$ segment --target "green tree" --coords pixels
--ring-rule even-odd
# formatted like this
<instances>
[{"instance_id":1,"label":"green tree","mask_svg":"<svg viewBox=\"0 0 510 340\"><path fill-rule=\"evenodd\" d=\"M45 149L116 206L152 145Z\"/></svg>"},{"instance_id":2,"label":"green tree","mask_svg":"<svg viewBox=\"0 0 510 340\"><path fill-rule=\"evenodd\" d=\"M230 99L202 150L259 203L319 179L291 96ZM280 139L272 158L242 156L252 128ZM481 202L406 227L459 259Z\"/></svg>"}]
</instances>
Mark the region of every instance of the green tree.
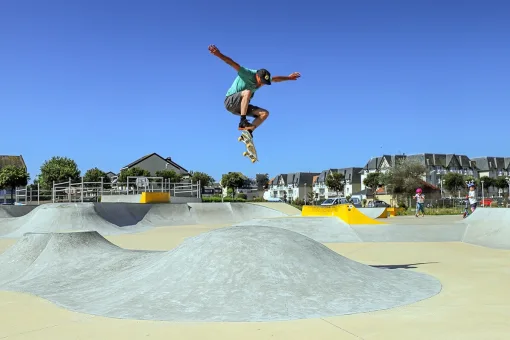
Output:
<instances>
[{"instance_id":1,"label":"green tree","mask_svg":"<svg viewBox=\"0 0 510 340\"><path fill-rule=\"evenodd\" d=\"M255 179L257 186L258 190L262 190L268 188L269 176L266 172L265 174L256 174L256 179Z\"/></svg>"},{"instance_id":2,"label":"green tree","mask_svg":"<svg viewBox=\"0 0 510 340\"><path fill-rule=\"evenodd\" d=\"M381 175L380 179L387 188L387 191L391 191L393 196L399 197L399 195L410 196L415 192L416 188L423 186L423 181L422 177L426 171L426 167L421 163L417 161L405 158L400 160L391 168L385 173Z\"/></svg>"},{"instance_id":3,"label":"green tree","mask_svg":"<svg viewBox=\"0 0 510 340\"><path fill-rule=\"evenodd\" d=\"M466 180L463 175L458 173L452 172L447 172L443 177L443 187L453 196L460 190L466 188Z\"/></svg>"},{"instance_id":4,"label":"green tree","mask_svg":"<svg viewBox=\"0 0 510 340\"><path fill-rule=\"evenodd\" d=\"M228 188L227 190L231 189L232 191L232 197L236 196L235 195L235 188L240 188L244 186L242 185L245 185L247 178L246 176L239 172L230 172L227 174L223 174L220 184L224 187Z\"/></svg>"},{"instance_id":5,"label":"green tree","mask_svg":"<svg viewBox=\"0 0 510 340\"><path fill-rule=\"evenodd\" d=\"M53 182L58 183L66 182L71 178L72 181L76 182L80 180L81 173L75 161L67 157L62 157L56 156L44 162L40 169L39 182L40 186L45 189L51 189L53 186Z\"/></svg>"},{"instance_id":6,"label":"green tree","mask_svg":"<svg viewBox=\"0 0 510 340\"><path fill-rule=\"evenodd\" d=\"M164 180L170 180L171 183L178 183L182 181L183 175L173 170L160 170L159 172L158 170L155 174L156 177L163 177Z\"/></svg>"},{"instance_id":7,"label":"green tree","mask_svg":"<svg viewBox=\"0 0 510 340\"><path fill-rule=\"evenodd\" d=\"M508 187L508 184L506 179L507 178L499 176L501 177L497 177L494 181L494 187L496 187L498 189L502 190L503 193Z\"/></svg>"},{"instance_id":8,"label":"green tree","mask_svg":"<svg viewBox=\"0 0 510 340\"><path fill-rule=\"evenodd\" d=\"M316 200L316 196L313 190L313 188L309 188L309 191L307 191L307 203L310 204L314 204L315 200Z\"/></svg>"},{"instance_id":9,"label":"green tree","mask_svg":"<svg viewBox=\"0 0 510 340\"><path fill-rule=\"evenodd\" d=\"M103 171L96 167L93 168L88 170L87 170L83 177L83 181L86 182L92 182L99 183L101 182L101 178L103 178L103 185L105 189L109 189L111 180L107 175L106 172ZM93 187L98 185L96 184L90 183L86 183L85 186L89 187Z\"/></svg>"},{"instance_id":10,"label":"green tree","mask_svg":"<svg viewBox=\"0 0 510 340\"><path fill-rule=\"evenodd\" d=\"M11 200L14 200L14 193L17 187L23 186L27 186L30 176L27 171L23 168L11 165L7 165L0 170L0 188L5 189L11 189Z\"/></svg>"},{"instance_id":11,"label":"green tree","mask_svg":"<svg viewBox=\"0 0 510 340\"><path fill-rule=\"evenodd\" d=\"M492 178L487 176L484 176L480 178L480 188L482 188L481 182L482 183L483 181L483 189L487 194L488 197L489 193L489 189L494 186L495 182L496 181Z\"/></svg>"},{"instance_id":12,"label":"green tree","mask_svg":"<svg viewBox=\"0 0 510 340\"><path fill-rule=\"evenodd\" d=\"M367 177L364 178L363 183L364 185L372 190L374 196L375 198L376 191L379 186L382 185L381 178L381 173L377 172L372 172L374 173L368 173Z\"/></svg>"},{"instance_id":13,"label":"green tree","mask_svg":"<svg viewBox=\"0 0 510 340\"><path fill-rule=\"evenodd\" d=\"M214 178L203 172L194 172L191 178L194 183L198 183L196 182L200 181L201 190L203 191L205 187L210 186L212 186L214 183Z\"/></svg>"},{"instance_id":14,"label":"green tree","mask_svg":"<svg viewBox=\"0 0 510 340\"><path fill-rule=\"evenodd\" d=\"M342 192L344 188L345 178L344 180L344 175L338 172L336 172L330 171L326 179L325 183L329 190L334 191L338 193Z\"/></svg>"},{"instance_id":15,"label":"green tree","mask_svg":"<svg viewBox=\"0 0 510 340\"><path fill-rule=\"evenodd\" d=\"M132 167L134 168L125 169L120 172L118 180L119 183L127 183L127 178L131 176L149 177L152 175L151 174L148 170L142 169L138 167ZM131 179L129 185L134 185L135 181Z\"/></svg>"}]
</instances>

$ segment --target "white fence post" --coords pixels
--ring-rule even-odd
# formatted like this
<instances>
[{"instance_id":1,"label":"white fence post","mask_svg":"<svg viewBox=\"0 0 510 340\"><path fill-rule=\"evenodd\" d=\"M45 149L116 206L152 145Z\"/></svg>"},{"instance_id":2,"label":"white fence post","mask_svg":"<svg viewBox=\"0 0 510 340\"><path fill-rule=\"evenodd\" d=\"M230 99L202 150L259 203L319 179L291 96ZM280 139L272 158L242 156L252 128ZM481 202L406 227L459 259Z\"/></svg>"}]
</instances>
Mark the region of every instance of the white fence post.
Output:
<instances>
[{"instance_id":1,"label":"white fence post","mask_svg":"<svg viewBox=\"0 0 510 340\"><path fill-rule=\"evenodd\" d=\"M71 178L69 178L69 182L68 191L69 189L68 196L68 201L71 202Z\"/></svg>"},{"instance_id":2,"label":"white fence post","mask_svg":"<svg viewBox=\"0 0 510 340\"><path fill-rule=\"evenodd\" d=\"M39 206L40 203L40 185L38 182L37 187L38 187L37 192L37 202Z\"/></svg>"},{"instance_id":3,"label":"white fence post","mask_svg":"<svg viewBox=\"0 0 510 340\"><path fill-rule=\"evenodd\" d=\"M81 180L81 203L83 203L83 198L84 182L84 178L82 175Z\"/></svg>"},{"instance_id":4,"label":"white fence post","mask_svg":"<svg viewBox=\"0 0 510 340\"><path fill-rule=\"evenodd\" d=\"M53 181L52 192L52 202L55 203L55 181Z\"/></svg>"}]
</instances>

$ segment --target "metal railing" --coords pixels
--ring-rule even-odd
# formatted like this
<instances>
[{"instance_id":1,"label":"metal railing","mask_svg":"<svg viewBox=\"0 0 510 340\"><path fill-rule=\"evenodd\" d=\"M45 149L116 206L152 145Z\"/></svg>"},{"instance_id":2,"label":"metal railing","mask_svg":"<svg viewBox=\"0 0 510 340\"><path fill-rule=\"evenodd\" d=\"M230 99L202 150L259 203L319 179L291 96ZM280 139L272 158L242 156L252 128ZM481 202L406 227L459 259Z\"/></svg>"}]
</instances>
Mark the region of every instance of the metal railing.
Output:
<instances>
[{"instance_id":1,"label":"metal railing","mask_svg":"<svg viewBox=\"0 0 510 340\"><path fill-rule=\"evenodd\" d=\"M137 195L143 192L169 192L171 197L201 197L201 185L200 181L194 183L191 181L174 183L161 177L141 177L129 176L126 183L112 183L106 182L101 178L101 182L85 182L83 176L79 182L70 179L66 182L56 183L54 182L51 190L40 189L39 184L36 191L32 187L16 189L15 202L23 204L35 204L65 202L99 202L101 196L126 195Z\"/></svg>"}]
</instances>

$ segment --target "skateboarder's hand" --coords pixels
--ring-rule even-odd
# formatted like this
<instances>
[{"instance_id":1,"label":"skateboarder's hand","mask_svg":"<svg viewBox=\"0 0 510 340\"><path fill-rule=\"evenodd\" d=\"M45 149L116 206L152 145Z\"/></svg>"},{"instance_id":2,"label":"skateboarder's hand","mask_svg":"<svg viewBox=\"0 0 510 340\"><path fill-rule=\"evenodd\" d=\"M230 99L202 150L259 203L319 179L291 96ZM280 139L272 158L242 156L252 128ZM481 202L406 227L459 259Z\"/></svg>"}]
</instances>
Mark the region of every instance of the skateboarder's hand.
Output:
<instances>
[{"instance_id":1,"label":"skateboarder's hand","mask_svg":"<svg viewBox=\"0 0 510 340\"><path fill-rule=\"evenodd\" d=\"M301 76L299 72L295 72L289 75L290 80L297 80L297 78L299 78Z\"/></svg>"},{"instance_id":2,"label":"skateboarder's hand","mask_svg":"<svg viewBox=\"0 0 510 340\"><path fill-rule=\"evenodd\" d=\"M220 55L220 51L219 50L215 45L210 45L208 48L211 54L215 55L216 56Z\"/></svg>"}]
</instances>

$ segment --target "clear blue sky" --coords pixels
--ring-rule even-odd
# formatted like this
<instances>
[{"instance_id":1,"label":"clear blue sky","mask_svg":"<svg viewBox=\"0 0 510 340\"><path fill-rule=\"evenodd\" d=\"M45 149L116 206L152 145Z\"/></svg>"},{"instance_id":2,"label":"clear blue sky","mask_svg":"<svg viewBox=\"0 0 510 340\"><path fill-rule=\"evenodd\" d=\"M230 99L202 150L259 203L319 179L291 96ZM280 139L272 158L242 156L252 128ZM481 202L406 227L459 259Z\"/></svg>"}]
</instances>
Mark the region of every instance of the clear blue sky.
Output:
<instances>
[{"instance_id":1,"label":"clear blue sky","mask_svg":"<svg viewBox=\"0 0 510 340\"><path fill-rule=\"evenodd\" d=\"M415 1L401 0L379 1L219 1L23 0L3 0L0 7L0 99L1 135L0 154L23 155L33 179L44 161L56 155L74 158L83 172L95 165L106 171L115 171L146 154L154 152L170 157L187 169L207 172L218 180L223 172L240 171L250 176L263 171L271 176L282 173L364 165L372 157L382 154L431 152L466 154L470 156L509 156L510 62L510 1ZM236 75L235 71L207 51L208 44L214 44L225 54L248 68L267 68L275 75L287 75L297 70L303 75L298 81L275 84L256 92L253 103L270 110L270 118L256 131L255 140L261 162L253 164L241 155L245 145L238 142L237 118L224 110L223 97Z\"/></svg>"}]
</instances>

